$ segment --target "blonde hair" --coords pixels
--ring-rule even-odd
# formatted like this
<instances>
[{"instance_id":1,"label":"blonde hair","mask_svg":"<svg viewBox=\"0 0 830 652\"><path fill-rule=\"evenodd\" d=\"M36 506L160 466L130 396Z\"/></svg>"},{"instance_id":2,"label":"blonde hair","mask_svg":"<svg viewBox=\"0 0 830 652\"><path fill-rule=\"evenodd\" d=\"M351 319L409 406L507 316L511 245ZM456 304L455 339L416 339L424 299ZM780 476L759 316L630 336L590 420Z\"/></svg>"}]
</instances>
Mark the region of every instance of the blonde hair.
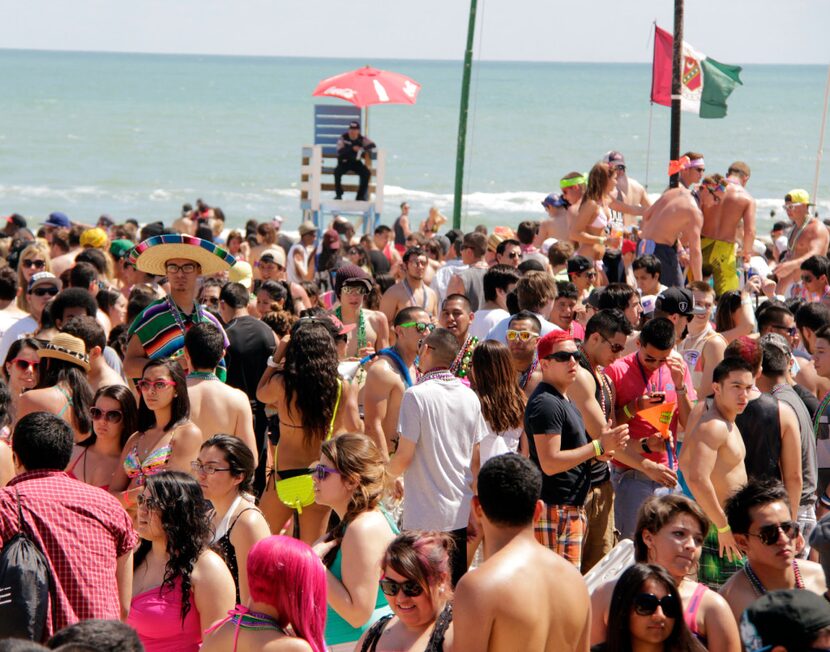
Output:
<instances>
[{"instance_id":1,"label":"blonde hair","mask_svg":"<svg viewBox=\"0 0 830 652\"><path fill-rule=\"evenodd\" d=\"M42 271L46 271L51 272L51 260L48 243L44 240L38 239L33 242L24 249L18 258L18 265L17 269L18 277L18 285L21 291L18 297L18 307L28 313L30 309L27 298L28 283L24 277L22 261L27 258L31 259L33 255L41 256L45 260L45 265Z\"/></svg>"}]
</instances>

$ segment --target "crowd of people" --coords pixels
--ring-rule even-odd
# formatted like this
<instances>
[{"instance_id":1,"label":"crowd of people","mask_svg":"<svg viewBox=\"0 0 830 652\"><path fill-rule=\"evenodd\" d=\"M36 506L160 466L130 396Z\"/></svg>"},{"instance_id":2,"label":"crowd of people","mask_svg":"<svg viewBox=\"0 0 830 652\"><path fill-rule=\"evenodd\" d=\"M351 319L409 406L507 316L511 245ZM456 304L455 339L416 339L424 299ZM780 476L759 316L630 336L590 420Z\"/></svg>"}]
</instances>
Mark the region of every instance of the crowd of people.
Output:
<instances>
[{"instance_id":1,"label":"crowd of people","mask_svg":"<svg viewBox=\"0 0 830 652\"><path fill-rule=\"evenodd\" d=\"M703 154L690 151L669 166L681 182L654 201L626 171L625 156L612 150L587 173L569 172L541 203L545 214L512 227L450 229L437 207L416 228L407 203L392 226L380 225L361 237L348 219L301 223L296 239L283 232L280 218L228 231L222 211L199 200L170 225L101 219L93 227L56 212L36 228L15 213L0 234L0 587L1 650L464 651L797 651L830 647L830 377L830 229L811 212L809 194L797 188L783 198L789 223L777 223L768 237L757 233L749 165L736 160L722 174L707 174ZM49 582L39 596L14 592L21 532L41 554ZM8 618L12 608L39 614L38 618Z\"/></svg>"}]
</instances>

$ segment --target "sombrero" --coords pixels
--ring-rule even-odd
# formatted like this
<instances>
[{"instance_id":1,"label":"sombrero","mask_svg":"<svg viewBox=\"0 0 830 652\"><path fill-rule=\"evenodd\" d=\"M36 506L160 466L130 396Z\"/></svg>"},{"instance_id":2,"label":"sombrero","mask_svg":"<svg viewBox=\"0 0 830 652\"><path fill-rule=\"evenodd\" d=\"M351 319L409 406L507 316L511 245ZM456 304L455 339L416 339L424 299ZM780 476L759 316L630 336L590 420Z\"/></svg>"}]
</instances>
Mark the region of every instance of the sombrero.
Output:
<instances>
[{"instance_id":1,"label":"sombrero","mask_svg":"<svg viewBox=\"0 0 830 652\"><path fill-rule=\"evenodd\" d=\"M59 333L44 347L37 351L39 358L54 358L70 362L79 366L88 372L90 369L89 359L84 342L79 338L66 333Z\"/></svg>"},{"instance_id":2,"label":"sombrero","mask_svg":"<svg viewBox=\"0 0 830 652\"><path fill-rule=\"evenodd\" d=\"M128 255L129 262L145 273L163 276L166 272L165 264L169 260L178 258L192 260L200 265L202 274L209 275L228 270L235 264L236 260L227 250L207 240L184 234L164 234L151 237L138 244Z\"/></svg>"}]
</instances>

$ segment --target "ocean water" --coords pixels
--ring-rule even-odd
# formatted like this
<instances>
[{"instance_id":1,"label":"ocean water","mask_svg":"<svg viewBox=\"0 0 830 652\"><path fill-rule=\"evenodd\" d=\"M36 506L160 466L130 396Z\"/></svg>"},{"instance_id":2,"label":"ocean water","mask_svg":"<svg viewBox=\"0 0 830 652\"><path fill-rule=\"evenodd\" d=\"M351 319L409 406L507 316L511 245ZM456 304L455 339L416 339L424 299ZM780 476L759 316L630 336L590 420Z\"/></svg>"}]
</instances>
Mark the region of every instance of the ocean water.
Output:
<instances>
[{"instance_id":1,"label":"ocean water","mask_svg":"<svg viewBox=\"0 0 830 652\"><path fill-rule=\"evenodd\" d=\"M19 212L37 220L61 209L76 221L93 222L104 212L118 219L173 220L183 204L199 198L224 209L231 227L281 214L290 228L300 223L299 186L301 146L313 142L313 88L320 79L367 64L409 75L423 85L416 105L371 107L367 132L387 153L387 181L383 221L392 222L401 201L410 201L417 220L434 204L451 216L461 75L461 62L148 55L0 50L0 76L5 90L0 110L0 214ZM650 148L650 65L505 62L474 63L468 131L463 226L509 224L544 215L539 202L568 170L586 170L610 148L625 154L630 174L657 194L667 183L669 108L653 106ZM684 112L681 147L704 152L709 172L722 171L735 159L748 162L753 172L748 188L758 200L761 229L769 226L773 210L783 220L783 196L790 188L803 187L812 193L826 73L823 66L754 66L744 67L743 84L731 96L727 119L706 121ZM830 211L830 159L824 163L819 186L819 212L826 217Z\"/></svg>"}]
</instances>

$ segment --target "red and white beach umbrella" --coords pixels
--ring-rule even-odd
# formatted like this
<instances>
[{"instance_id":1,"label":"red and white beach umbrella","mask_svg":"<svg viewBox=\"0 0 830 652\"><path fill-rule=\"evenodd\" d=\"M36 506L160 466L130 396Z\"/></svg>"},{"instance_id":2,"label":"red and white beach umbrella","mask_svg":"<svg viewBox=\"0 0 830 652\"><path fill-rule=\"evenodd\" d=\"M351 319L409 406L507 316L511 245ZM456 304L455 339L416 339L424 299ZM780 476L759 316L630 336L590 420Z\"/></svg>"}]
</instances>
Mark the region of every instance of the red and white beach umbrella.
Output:
<instances>
[{"instance_id":1,"label":"red and white beach umbrella","mask_svg":"<svg viewBox=\"0 0 830 652\"><path fill-rule=\"evenodd\" d=\"M367 66L322 80L314 90L313 96L339 98L362 108L377 104L414 104L421 87L417 82L402 74L377 69Z\"/></svg>"}]
</instances>

